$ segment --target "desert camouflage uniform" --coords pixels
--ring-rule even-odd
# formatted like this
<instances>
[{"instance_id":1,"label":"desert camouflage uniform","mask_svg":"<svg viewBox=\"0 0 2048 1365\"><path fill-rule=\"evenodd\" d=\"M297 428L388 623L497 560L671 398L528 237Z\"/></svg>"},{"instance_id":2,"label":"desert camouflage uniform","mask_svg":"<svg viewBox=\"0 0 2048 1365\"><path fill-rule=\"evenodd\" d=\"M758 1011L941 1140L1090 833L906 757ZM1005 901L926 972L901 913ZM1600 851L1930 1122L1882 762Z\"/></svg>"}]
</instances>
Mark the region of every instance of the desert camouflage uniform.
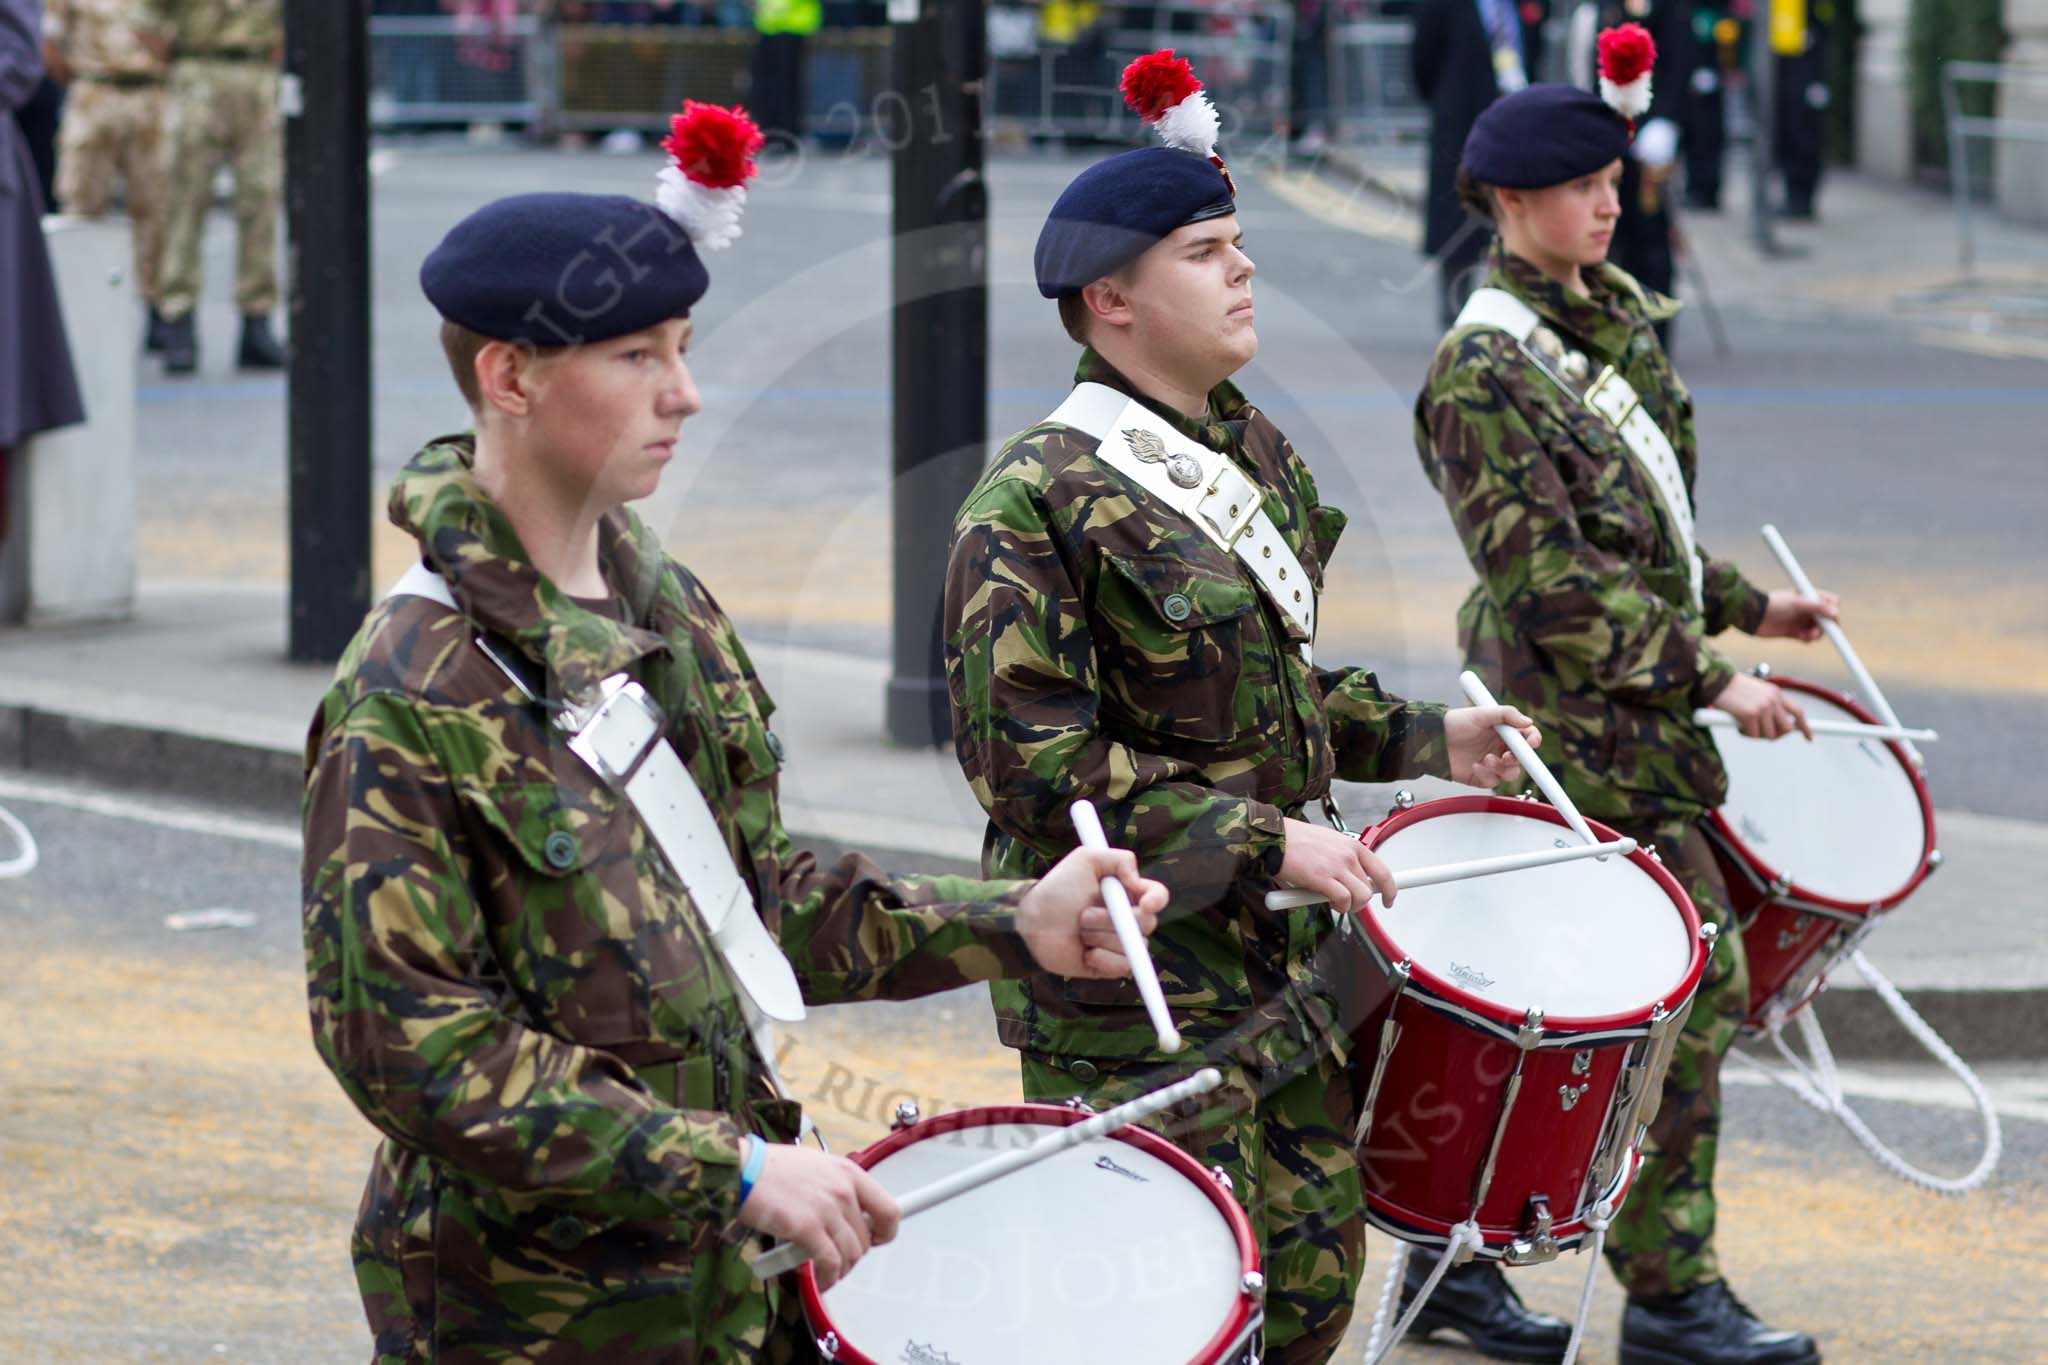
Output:
<instances>
[{"instance_id":1,"label":"desert camouflage uniform","mask_svg":"<svg viewBox=\"0 0 2048 1365\"><path fill-rule=\"evenodd\" d=\"M1689 575L1653 484L1607 421L1557 390L1504 331L1465 326L1445 336L1417 403L1415 437L1424 468L1443 496L1480 581L1457 618L1467 660L1503 701L1520 706L1543 726L1542 753L1582 812L1658 848L1703 915L1724 931L1687 1021L1646 1150L1649 1157L1608 1243L1610 1259L1632 1294L1674 1294L1716 1278L1712 1177L1719 1124L1718 1069L1746 1005L1747 978L1741 940L1698 824L1725 796L1727 780L1711 737L1690 715L1714 698L1735 672L1707 640L1727 628L1753 631L1762 621L1767 597L1728 562L1706 558L1702 610L1692 607ZM1671 441L1690 489L1697 464L1691 399L1652 330L1678 307L1610 265L1586 271L1591 297L1574 296L1496 244L1489 281L1527 302L1566 344L1589 357L1588 378L1617 365Z\"/></svg>"},{"instance_id":2,"label":"desert camouflage uniform","mask_svg":"<svg viewBox=\"0 0 2048 1365\"><path fill-rule=\"evenodd\" d=\"M1031 967L1012 914L1020 886L956 878L894 879L852 854L828 871L792 848L776 804L780 745L767 728L772 705L730 623L702 587L630 513L612 513L600 527L603 572L623 605L616 620L565 597L528 562L512 529L471 478L469 438L448 438L423 450L394 486L390 513L447 581L463 615L420 597L391 598L376 608L348 650L312 724L306 752L304 923L312 1023L319 1050L352 1101L383 1135L355 1228L354 1257L379 1362L722 1362L797 1359L809 1350L793 1292L755 1285L747 1266L757 1248L734 1224L742 1132L790 1141L800 1120L794 1102L773 1097L729 977L698 912L637 818L564 744L565 736L477 646L481 630L556 697L584 697L600 679L627 670L661 706L678 753L706 796L760 907L813 1002L917 995Z\"/></svg>"},{"instance_id":3,"label":"desert camouflage uniform","mask_svg":"<svg viewBox=\"0 0 2048 1365\"><path fill-rule=\"evenodd\" d=\"M216 170L224 163L233 169L237 251L236 303L243 315L268 315L278 302L277 221L281 199L283 166L278 59L283 34L281 0L147 0L173 38L169 101L169 209L162 269L163 316L173 322L193 313L203 285L202 245Z\"/></svg>"},{"instance_id":4,"label":"desert camouflage uniform","mask_svg":"<svg viewBox=\"0 0 2048 1365\"><path fill-rule=\"evenodd\" d=\"M992 987L1001 1041L1022 1051L1026 1096L1055 1099L1078 1093L1105 1105L1209 1062L1223 1067L1229 1086L1166 1127L1199 1160L1223 1167L1252 1219L1268 1269L1268 1360L1322 1361L1341 1340L1363 1266L1361 1190L1347 1140L1357 1109L1328 907L1273 914L1262 905L1283 858L1283 821L1326 794L1333 777L1368 782L1448 769L1441 706L1403 702L1363 669L1315 669L1300 657L1301 629L1265 599L1250 572L1186 520L1095 458L1096 441L1072 428L1043 422L1008 442L960 511L946 587L947 665L958 757L989 818L983 868L993 876L1037 873L1073 844L1068 805L1083 796L1097 804L1110 837L1173 891L1173 906L1151 945L1168 1005L1192 1047L1176 1058L1162 1057L1131 982L1075 982L1040 976ZM1312 475L1270 421L1227 382L1211 392L1205 421L1145 402L1187 435L1234 460L1265 493L1264 508L1298 562L1293 568L1316 591L1347 518L1319 501ZM1076 376L1137 396L1128 383L1090 350Z\"/></svg>"},{"instance_id":5,"label":"desert camouflage uniform","mask_svg":"<svg viewBox=\"0 0 2048 1365\"><path fill-rule=\"evenodd\" d=\"M65 213L87 218L101 218L111 209L115 184L120 182L133 228L134 271L140 296L154 308L162 302L159 275L166 212L165 63L148 45L164 36L152 20L147 0L46 0L44 37L61 51L72 75L60 130L57 194Z\"/></svg>"}]
</instances>

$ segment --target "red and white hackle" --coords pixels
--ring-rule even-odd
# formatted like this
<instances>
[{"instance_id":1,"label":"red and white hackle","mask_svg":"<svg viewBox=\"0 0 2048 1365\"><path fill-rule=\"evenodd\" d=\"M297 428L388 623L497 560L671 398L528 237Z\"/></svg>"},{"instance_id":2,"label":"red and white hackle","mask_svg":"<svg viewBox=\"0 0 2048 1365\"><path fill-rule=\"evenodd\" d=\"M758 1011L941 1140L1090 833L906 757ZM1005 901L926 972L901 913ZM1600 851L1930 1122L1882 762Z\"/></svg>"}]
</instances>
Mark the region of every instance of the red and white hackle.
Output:
<instances>
[{"instance_id":1,"label":"red and white hackle","mask_svg":"<svg viewBox=\"0 0 2048 1365\"><path fill-rule=\"evenodd\" d=\"M1220 117L1186 59L1177 58L1172 49L1162 49L1134 59L1122 72L1120 87L1128 106L1156 130L1167 146L1213 159L1220 130Z\"/></svg>"},{"instance_id":2,"label":"red and white hackle","mask_svg":"<svg viewBox=\"0 0 2048 1365\"><path fill-rule=\"evenodd\" d=\"M741 235L739 221L747 195L746 182L756 176L756 155L764 144L763 134L745 110L685 100L682 112L672 118L670 135L660 144L673 160L657 177L656 204L679 224L699 250L721 250Z\"/></svg>"},{"instance_id":3,"label":"red and white hackle","mask_svg":"<svg viewBox=\"0 0 2048 1365\"><path fill-rule=\"evenodd\" d=\"M1602 31L1597 39L1600 95L1633 126L1649 109L1652 98L1652 72L1656 55L1655 43L1648 31L1638 24L1627 23Z\"/></svg>"}]
</instances>

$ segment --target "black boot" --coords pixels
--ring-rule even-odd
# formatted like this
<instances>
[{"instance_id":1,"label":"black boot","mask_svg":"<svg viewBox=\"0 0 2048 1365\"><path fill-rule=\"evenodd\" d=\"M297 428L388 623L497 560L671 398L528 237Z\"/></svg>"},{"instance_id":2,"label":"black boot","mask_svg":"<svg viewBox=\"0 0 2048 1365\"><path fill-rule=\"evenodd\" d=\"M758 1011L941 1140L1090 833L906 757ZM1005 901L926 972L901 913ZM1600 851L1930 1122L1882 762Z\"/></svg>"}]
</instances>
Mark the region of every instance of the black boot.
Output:
<instances>
[{"instance_id":1,"label":"black boot","mask_svg":"<svg viewBox=\"0 0 2048 1365\"><path fill-rule=\"evenodd\" d=\"M188 314L182 318L164 319L161 342L165 373L175 375L189 375L196 371L198 364L198 348L193 314Z\"/></svg>"},{"instance_id":2,"label":"black boot","mask_svg":"<svg viewBox=\"0 0 2048 1365\"><path fill-rule=\"evenodd\" d=\"M238 355L238 367L245 370L279 370L285 367L285 353L272 332L269 320L265 315L244 315Z\"/></svg>"},{"instance_id":3,"label":"black boot","mask_svg":"<svg viewBox=\"0 0 2048 1365\"><path fill-rule=\"evenodd\" d=\"M1733 1294L1723 1281L1715 1280L1680 1295L1656 1299L1629 1299L1622 1320L1620 1346L1621 1365L1818 1365L1821 1358L1813 1339L1805 1334L1764 1326Z\"/></svg>"},{"instance_id":4,"label":"black boot","mask_svg":"<svg viewBox=\"0 0 2048 1365\"><path fill-rule=\"evenodd\" d=\"M169 328L169 324L156 307L152 306L148 310L148 318L144 350L146 354L160 354L164 352Z\"/></svg>"},{"instance_id":5,"label":"black boot","mask_svg":"<svg viewBox=\"0 0 2048 1365\"><path fill-rule=\"evenodd\" d=\"M1571 1335L1569 1325L1557 1317L1530 1311L1521 1301L1496 1263L1474 1260L1448 1271L1415 1321L1409 1336L1422 1337L1442 1327L1461 1333L1478 1353L1495 1359L1530 1362L1561 1362ZM1434 1267L1434 1257L1423 1251L1411 1251L1406 1265L1401 1303L1404 1314Z\"/></svg>"}]
</instances>

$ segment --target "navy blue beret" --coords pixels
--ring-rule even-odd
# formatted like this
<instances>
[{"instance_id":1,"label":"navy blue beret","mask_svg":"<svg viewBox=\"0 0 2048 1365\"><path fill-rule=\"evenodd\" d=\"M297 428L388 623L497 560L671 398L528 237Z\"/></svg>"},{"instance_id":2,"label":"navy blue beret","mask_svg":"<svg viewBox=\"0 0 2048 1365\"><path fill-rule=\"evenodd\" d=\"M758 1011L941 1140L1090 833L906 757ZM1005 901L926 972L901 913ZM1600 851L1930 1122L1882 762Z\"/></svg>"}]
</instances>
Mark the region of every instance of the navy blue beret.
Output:
<instances>
[{"instance_id":1,"label":"navy blue beret","mask_svg":"<svg viewBox=\"0 0 2048 1365\"><path fill-rule=\"evenodd\" d=\"M1596 94L1575 86L1537 83L1500 98L1482 112L1470 130L1462 152L1461 169L1483 184L1518 189L1540 189L1592 174L1624 155L1632 139L1627 121Z\"/></svg>"},{"instance_id":2,"label":"navy blue beret","mask_svg":"<svg viewBox=\"0 0 2048 1365\"><path fill-rule=\"evenodd\" d=\"M652 203L626 197L563 193L537 193L504 198L483 207L457 224L421 265L420 282L427 297L444 318L492 339L547 347L603 341L686 315L708 288L708 274L685 230Z\"/></svg>"},{"instance_id":3,"label":"navy blue beret","mask_svg":"<svg viewBox=\"0 0 2048 1365\"><path fill-rule=\"evenodd\" d=\"M1163 145L1125 152L1091 166L1072 181L1057 199L1036 243L1034 262L1039 292L1049 299L1072 294L1125 265L1183 225L1235 213L1234 195L1221 170L1208 158Z\"/></svg>"}]
</instances>

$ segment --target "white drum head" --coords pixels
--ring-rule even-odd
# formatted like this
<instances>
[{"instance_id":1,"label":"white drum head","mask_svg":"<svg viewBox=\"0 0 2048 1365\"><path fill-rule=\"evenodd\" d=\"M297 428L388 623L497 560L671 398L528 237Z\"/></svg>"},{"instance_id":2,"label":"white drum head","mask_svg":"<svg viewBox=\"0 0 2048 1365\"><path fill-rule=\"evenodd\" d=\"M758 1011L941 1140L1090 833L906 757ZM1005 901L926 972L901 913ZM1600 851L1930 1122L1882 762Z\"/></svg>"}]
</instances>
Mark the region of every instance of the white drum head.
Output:
<instances>
[{"instance_id":1,"label":"white drum head","mask_svg":"<svg viewBox=\"0 0 2048 1365\"><path fill-rule=\"evenodd\" d=\"M1711 730L1728 773L1729 791L1719 814L1756 857L1802 890L1851 904L1878 903L1902 891L1916 874L1925 855L1928 833L1916 786L1893 752L1880 741L1829 736L1808 742L1796 734L1777 741L1749 739L1726 727ZM1819 696L1792 690L1788 695L1813 718L1863 723L1862 718Z\"/></svg>"},{"instance_id":2,"label":"white drum head","mask_svg":"<svg viewBox=\"0 0 2048 1365\"><path fill-rule=\"evenodd\" d=\"M1621 856L1595 858L1399 891L1391 910L1374 901L1369 912L1405 957L1475 998L1520 1013L1535 1007L1551 1017L1585 1017L1648 1012L1657 1001L1670 1001L1691 966L1692 944L1681 912L1656 880ZM1401 870L1571 845L1581 841L1568 827L1505 812L1469 811L1429 816L1394 832L1376 846L1398 878Z\"/></svg>"},{"instance_id":3,"label":"white drum head","mask_svg":"<svg viewBox=\"0 0 2048 1365\"><path fill-rule=\"evenodd\" d=\"M1125 1142L1105 1138L1087 1142L905 1220L896 1241L876 1248L822 1298L840 1339L878 1361L944 1361L1028 1365L1051 1360L1187 1365L1236 1313L1244 1268L1230 1223L1183 1171ZM1039 1124L997 1124L965 1128L910 1144L878 1162L870 1172L898 1196L947 1174L1033 1142L1052 1130Z\"/></svg>"}]
</instances>

